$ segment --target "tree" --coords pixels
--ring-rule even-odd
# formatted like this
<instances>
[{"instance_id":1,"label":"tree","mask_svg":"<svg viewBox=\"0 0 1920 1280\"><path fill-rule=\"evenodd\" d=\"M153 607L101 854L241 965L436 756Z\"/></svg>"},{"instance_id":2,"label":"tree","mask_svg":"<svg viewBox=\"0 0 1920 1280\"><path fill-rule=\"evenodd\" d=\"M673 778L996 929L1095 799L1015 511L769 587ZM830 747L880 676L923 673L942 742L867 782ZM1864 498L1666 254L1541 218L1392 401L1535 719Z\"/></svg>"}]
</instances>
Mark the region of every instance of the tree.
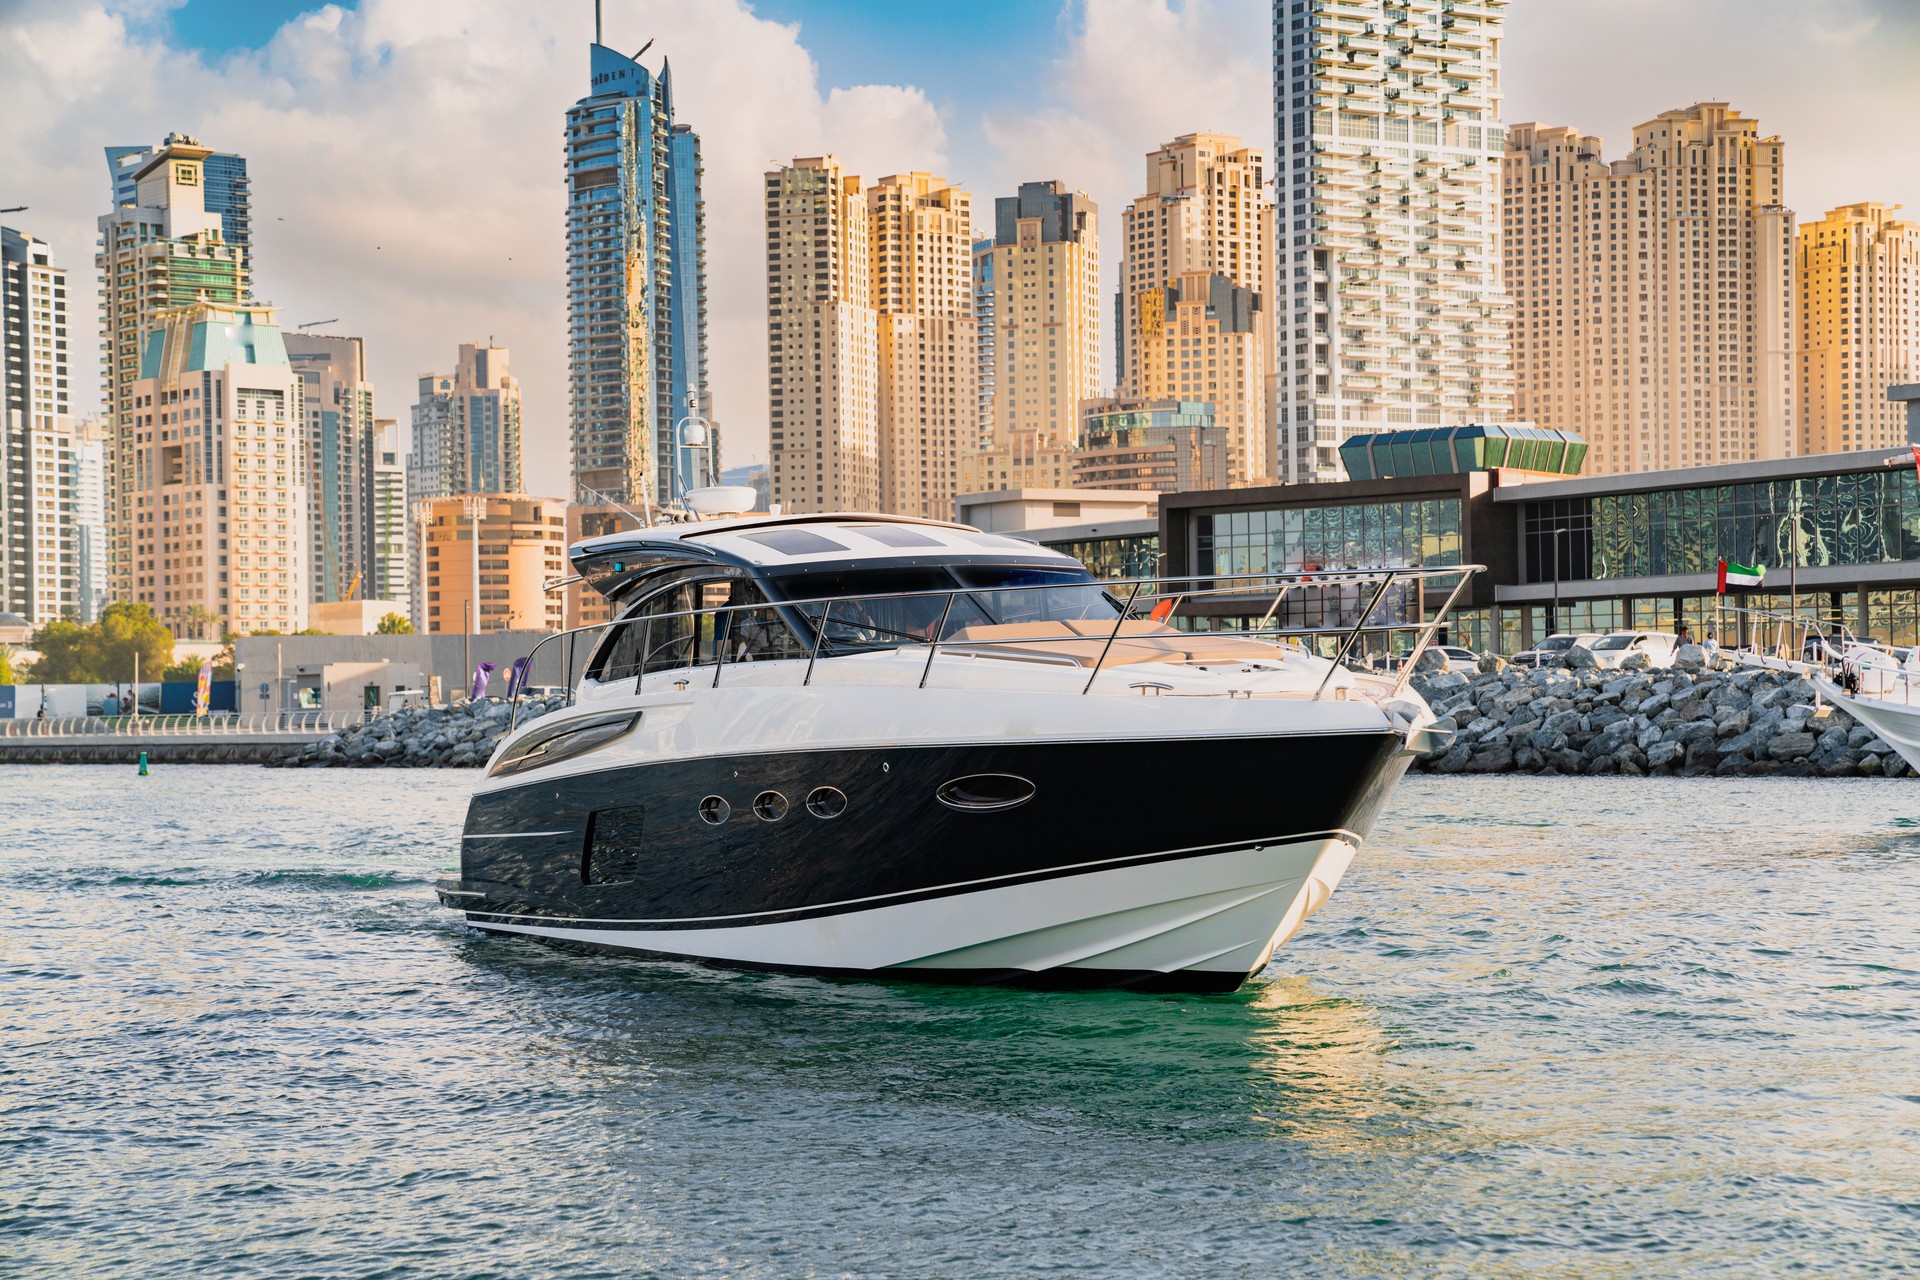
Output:
<instances>
[{"instance_id":1,"label":"tree","mask_svg":"<svg viewBox=\"0 0 1920 1280\"><path fill-rule=\"evenodd\" d=\"M5 646L0 646L0 686L11 686L18 683L15 671L11 664L12 650Z\"/></svg>"},{"instance_id":2,"label":"tree","mask_svg":"<svg viewBox=\"0 0 1920 1280\"><path fill-rule=\"evenodd\" d=\"M132 681L137 654L142 680L160 680L172 658L173 637L146 604L120 600L107 606L97 623L86 626L64 619L47 624L35 632L28 644L43 655L33 669L37 683L98 683Z\"/></svg>"},{"instance_id":3,"label":"tree","mask_svg":"<svg viewBox=\"0 0 1920 1280\"><path fill-rule=\"evenodd\" d=\"M196 682L204 658L186 656L166 667L163 679L170 682ZM234 679L234 655L231 642L213 656L213 667L210 678L217 681Z\"/></svg>"},{"instance_id":4,"label":"tree","mask_svg":"<svg viewBox=\"0 0 1920 1280\"><path fill-rule=\"evenodd\" d=\"M397 613L388 612L378 621L375 634L384 635L414 635L415 630L409 619Z\"/></svg>"}]
</instances>

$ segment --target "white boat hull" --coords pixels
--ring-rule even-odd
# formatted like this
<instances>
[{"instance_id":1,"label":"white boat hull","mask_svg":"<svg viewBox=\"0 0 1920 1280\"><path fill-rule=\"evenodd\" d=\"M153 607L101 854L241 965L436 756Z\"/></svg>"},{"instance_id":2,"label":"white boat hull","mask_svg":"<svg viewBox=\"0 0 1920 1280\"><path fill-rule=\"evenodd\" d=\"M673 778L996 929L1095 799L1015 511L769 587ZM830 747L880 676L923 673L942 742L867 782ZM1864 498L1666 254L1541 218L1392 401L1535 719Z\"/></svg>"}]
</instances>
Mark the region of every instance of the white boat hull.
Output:
<instances>
[{"instance_id":1,"label":"white boat hull","mask_svg":"<svg viewBox=\"0 0 1920 1280\"><path fill-rule=\"evenodd\" d=\"M1816 677L1814 682L1826 699L1841 707L1850 715L1871 729L1898 753L1916 772L1920 772L1920 704L1851 695L1823 677Z\"/></svg>"},{"instance_id":2,"label":"white boat hull","mask_svg":"<svg viewBox=\"0 0 1920 1280\"><path fill-rule=\"evenodd\" d=\"M1099 866L1033 883L960 889L930 899L850 909L807 919L737 926L664 929L610 922L580 923L489 917L472 920L481 929L617 951L759 968L942 980L1035 981L1066 986L1170 986L1188 989L1231 989L1265 966L1276 948L1328 900L1355 854L1359 836L1343 832L1273 845L1171 857L1141 865Z\"/></svg>"}]
</instances>

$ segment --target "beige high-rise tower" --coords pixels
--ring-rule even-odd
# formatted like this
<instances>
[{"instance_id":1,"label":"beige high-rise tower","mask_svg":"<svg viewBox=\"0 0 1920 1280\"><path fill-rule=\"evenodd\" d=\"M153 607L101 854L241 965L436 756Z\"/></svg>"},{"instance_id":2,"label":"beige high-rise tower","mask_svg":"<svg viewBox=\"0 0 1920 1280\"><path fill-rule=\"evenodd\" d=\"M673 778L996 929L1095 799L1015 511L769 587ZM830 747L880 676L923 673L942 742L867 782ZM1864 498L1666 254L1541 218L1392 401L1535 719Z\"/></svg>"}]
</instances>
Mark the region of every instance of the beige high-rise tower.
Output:
<instances>
[{"instance_id":1,"label":"beige high-rise tower","mask_svg":"<svg viewBox=\"0 0 1920 1280\"><path fill-rule=\"evenodd\" d=\"M1263 195L1264 155L1232 136L1198 133L1181 136L1147 156L1147 191L1123 211L1118 388L1123 396L1211 402L1215 423L1226 441L1230 484L1270 483L1278 473L1277 445L1267 413L1272 343L1271 318L1266 306L1274 211Z\"/></svg>"},{"instance_id":2,"label":"beige high-rise tower","mask_svg":"<svg viewBox=\"0 0 1920 1280\"><path fill-rule=\"evenodd\" d=\"M1797 247L1800 354L1799 453L1812 454L1896 447L1907 443L1906 406L1886 400L1889 385L1920 382L1920 223L1892 218L1893 208L1877 203L1858 203L1834 209L1822 219L1799 226Z\"/></svg>"},{"instance_id":3,"label":"beige high-rise tower","mask_svg":"<svg viewBox=\"0 0 1920 1280\"><path fill-rule=\"evenodd\" d=\"M881 509L888 513L951 520L958 485L960 452L971 447L977 426L977 330L973 307L971 197L947 181L920 171L884 177L866 191L874 307L878 317L879 453L881 469Z\"/></svg>"},{"instance_id":4,"label":"beige high-rise tower","mask_svg":"<svg viewBox=\"0 0 1920 1280\"><path fill-rule=\"evenodd\" d=\"M1568 128L1519 123L1509 128L1503 167L1505 275L1514 304L1515 416L1540 426L1574 432L1588 439L1587 474L1621 473L1782 457L1794 455L1792 217L1782 204L1783 144L1724 103L1702 103L1640 124L1627 157L1610 163L1601 158L1601 139Z\"/></svg>"},{"instance_id":5,"label":"beige high-rise tower","mask_svg":"<svg viewBox=\"0 0 1920 1280\"><path fill-rule=\"evenodd\" d=\"M770 463L771 500L788 512L869 511L881 509L878 421L878 346L867 207L859 178L846 172L835 156L802 158L765 174L764 197L767 241Z\"/></svg>"},{"instance_id":6,"label":"beige high-rise tower","mask_svg":"<svg viewBox=\"0 0 1920 1280\"><path fill-rule=\"evenodd\" d=\"M1059 180L1022 183L1016 195L995 200L995 232L982 278L990 294L981 313L991 319L992 366L982 363L985 438L979 451L962 457L960 488L969 492L1005 487L1066 488L1072 484L1072 449L1078 443L1080 402L1101 395L1101 309L1096 207L1084 192L1069 192Z\"/></svg>"}]
</instances>

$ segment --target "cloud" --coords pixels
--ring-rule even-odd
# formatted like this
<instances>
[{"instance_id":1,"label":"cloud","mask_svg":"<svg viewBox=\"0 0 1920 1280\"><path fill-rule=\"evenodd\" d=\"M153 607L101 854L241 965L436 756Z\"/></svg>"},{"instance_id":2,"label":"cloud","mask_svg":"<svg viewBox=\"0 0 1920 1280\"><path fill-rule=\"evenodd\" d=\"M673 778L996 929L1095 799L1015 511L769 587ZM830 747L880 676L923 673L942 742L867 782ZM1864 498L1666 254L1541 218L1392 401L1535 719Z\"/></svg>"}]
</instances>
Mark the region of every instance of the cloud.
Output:
<instances>
[{"instance_id":1,"label":"cloud","mask_svg":"<svg viewBox=\"0 0 1920 1280\"><path fill-rule=\"evenodd\" d=\"M584 92L590 28L519 0L365 0L353 9L330 4L290 19L265 47L210 61L171 44L154 15L165 7L27 0L0 17L0 83L8 84L9 117L36 123L0 137L7 202L33 206L18 224L49 241L74 280L72 366L80 408L98 403L92 247L109 188L101 147L154 141L177 129L249 158L254 216L256 293L290 324L338 316L330 331L366 336L380 415L406 421L419 373L451 367L458 342L492 339L509 347L526 398L528 484L548 494L568 492L562 134L565 110ZM658 39L648 59L672 58L677 117L702 134L707 207L711 378L734 464L765 451L765 370L760 177L768 161L831 149L878 172L945 164L945 127L926 96L910 86L863 85L825 90L795 27L759 19L739 0L710 0L657 11L643 33L632 16L610 16L606 42L624 50Z\"/></svg>"}]
</instances>

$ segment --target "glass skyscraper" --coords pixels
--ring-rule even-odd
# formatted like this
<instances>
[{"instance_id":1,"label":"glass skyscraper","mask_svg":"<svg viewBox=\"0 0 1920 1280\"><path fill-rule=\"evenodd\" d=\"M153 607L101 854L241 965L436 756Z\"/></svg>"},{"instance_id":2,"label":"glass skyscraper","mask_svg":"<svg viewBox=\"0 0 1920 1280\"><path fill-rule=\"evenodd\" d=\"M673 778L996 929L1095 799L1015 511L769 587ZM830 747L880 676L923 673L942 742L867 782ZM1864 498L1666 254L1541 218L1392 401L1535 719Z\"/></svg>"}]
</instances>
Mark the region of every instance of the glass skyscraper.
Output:
<instances>
[{"instance_id":1,"label":"glass skyscraper","mask_svg":"<svg viewBox=\"0 0 1920 1280\"><path fill-rule=\"evenodd\" d=\"M674 122L670 70L665 64L657 78L635 60L597 43L591 46L591 92L568 110L565 129L568 179L568 335L571 435L575 485L627 505L671 501L676 424L692 412L710 416L706 371L704 223L699 136ZM691 483L699 469L687 464L682 474ZM688 452L705 464L705 451Z\"/></svg>"}]
</instances>

